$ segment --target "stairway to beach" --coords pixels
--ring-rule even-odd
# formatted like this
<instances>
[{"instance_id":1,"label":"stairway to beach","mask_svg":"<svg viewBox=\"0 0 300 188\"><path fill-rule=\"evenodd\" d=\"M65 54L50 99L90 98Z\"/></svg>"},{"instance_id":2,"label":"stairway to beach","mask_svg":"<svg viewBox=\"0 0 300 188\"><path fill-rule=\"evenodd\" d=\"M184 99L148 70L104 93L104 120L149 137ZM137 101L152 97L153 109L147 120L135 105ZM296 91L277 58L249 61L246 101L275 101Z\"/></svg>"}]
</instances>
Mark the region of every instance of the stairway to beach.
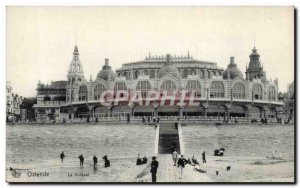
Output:
<instances>
[{"instance_id":1,"label":"stairway to beach","mask_svg":"<svg viewBox=\"0 0 300 188\"><path fill-rule=\"evenodd\" d=\"M180 148L178 131L175 127L175 123L173 122L162 122L161 124L160 122L159 140L159 145L158 150L159 154L171 154L171 150L172 142L175 141L176 143L175 151L176 150L179 154L180 152Z\"/></svg>"}]
</instances>

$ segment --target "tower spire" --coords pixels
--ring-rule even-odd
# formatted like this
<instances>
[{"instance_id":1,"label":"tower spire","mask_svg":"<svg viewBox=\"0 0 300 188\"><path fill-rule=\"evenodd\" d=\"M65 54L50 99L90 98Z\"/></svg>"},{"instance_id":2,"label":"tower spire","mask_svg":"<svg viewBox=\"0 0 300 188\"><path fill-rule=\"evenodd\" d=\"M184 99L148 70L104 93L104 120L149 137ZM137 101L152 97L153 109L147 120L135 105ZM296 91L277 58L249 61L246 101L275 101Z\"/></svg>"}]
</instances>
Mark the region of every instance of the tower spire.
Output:
<instances>
[{"instance_id":1,"label":"tower spire","mask_svg":"<svg viewBox=\"0 0 300 188\"><path fill-rule=\"evenodd\" d=\"M79 55L79 53L77 45L75 45L73 55Z\"/></svg>"}]
</instances>

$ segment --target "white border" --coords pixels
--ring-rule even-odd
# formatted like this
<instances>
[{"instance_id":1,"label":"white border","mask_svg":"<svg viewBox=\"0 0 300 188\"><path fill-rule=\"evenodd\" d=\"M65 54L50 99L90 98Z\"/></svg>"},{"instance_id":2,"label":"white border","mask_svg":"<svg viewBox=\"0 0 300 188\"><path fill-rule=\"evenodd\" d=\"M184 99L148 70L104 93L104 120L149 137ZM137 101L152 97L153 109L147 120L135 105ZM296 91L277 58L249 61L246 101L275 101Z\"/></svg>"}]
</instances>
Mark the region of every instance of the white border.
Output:
<instances>
[{"instance_id":1,"label":"white border","mask_svg":"<svg viewBox=\"0 0 300 188\"><path fill-rule=\"evenodd\" d=\"M5 12L6 6L250 6L293 6L300 7L300 1L292 0L288 0L284 1L280 0L272 0L274 1L266 0L233 0L229 1L219 0L201 0L203 1L195 0L147 0L102 0L101 2L97 2L92 0L74 0L70 1L64 0L29 0L25 1L15 0L2 0L0 3L1 7L0 12L0 38L1 42L0 49L0 59L1 57L0 69L1 85L0 94L1 104L2 108L0 108L1 114L0 119L2 123L0 126L0 131L2 135L0 143L2 153L0 156L0 160L2 164L0 170L0 181L1 187L6 187L10 186L5 182L5 151L6 147L5 112L6 99L5 98L6 72L6 68L5 64L6 60L6 46L6 20L6 14ZM73 187L76 185L55 185L58 187ZM91 185L80 185L80 187L86 187ZM112 187L112 185L100 185L105 187L107 186ZM297 20L297 24L299 27L299 17ZM37 185L34 187L40 187L45 185ZM300 114L298 109L297 116L299 117ZM158 185L155 187L161 187L164 185ZM300 66L298 65L297 73L300 68ZM257 186L258 187L266 187L262 185ZM281 187L288 187L288 185L284 185ZM299 54L299 47L296 53ZM219 185L212 186L208 185L210 187L215 187ZM298 129L297 135L299 135L299 127ZM299 82L296 87L299 88ZM297 149L299 152L299 143ZM297 177L298 182L300 177ZM119 185L113 185L114 187ZM131 184L126 186L132 186Z\"/></svg>"}]
</instances>

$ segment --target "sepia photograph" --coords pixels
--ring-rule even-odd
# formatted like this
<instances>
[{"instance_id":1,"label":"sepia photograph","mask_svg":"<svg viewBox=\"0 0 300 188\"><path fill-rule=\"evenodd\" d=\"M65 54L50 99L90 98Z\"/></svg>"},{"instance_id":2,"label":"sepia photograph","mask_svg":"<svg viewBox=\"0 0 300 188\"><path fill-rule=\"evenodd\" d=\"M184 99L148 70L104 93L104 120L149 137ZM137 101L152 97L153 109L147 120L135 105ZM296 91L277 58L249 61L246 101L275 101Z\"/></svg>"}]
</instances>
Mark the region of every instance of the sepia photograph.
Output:
<instances>
[{"instance_id":1,"label":"sepia photograph","mask_svg":"<svg viewBox=\"0 0 300 188\"><path fill-rule=\"evenodd\" d=\"M6 159L5 171L7 183L60 183L181 184L194 183L198 184L235 183L243 184L266 183L296 183L296 151L295 54L295 6L227 6L222 7L180 6L72 6L6 6L6 126Z\"/></svg>"}]
</instances>

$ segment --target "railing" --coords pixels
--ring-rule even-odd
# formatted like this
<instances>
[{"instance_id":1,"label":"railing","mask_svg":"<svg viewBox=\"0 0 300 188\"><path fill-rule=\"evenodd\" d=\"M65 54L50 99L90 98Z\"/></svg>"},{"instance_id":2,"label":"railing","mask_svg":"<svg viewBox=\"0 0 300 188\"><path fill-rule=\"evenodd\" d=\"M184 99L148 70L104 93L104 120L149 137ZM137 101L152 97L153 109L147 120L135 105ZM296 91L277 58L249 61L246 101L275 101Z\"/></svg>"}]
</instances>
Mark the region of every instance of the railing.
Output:
<instances>
[{"instance_id":1,"label":"railing","mask_svg":"<svg viewBox=\"0 0 300 188\"><path fill-rule=\"evenodd\" d=\"M64 105L67 103L64 101L38 101L36 105L37 106L57 106Z\"/></svg>"}]
</instances>

